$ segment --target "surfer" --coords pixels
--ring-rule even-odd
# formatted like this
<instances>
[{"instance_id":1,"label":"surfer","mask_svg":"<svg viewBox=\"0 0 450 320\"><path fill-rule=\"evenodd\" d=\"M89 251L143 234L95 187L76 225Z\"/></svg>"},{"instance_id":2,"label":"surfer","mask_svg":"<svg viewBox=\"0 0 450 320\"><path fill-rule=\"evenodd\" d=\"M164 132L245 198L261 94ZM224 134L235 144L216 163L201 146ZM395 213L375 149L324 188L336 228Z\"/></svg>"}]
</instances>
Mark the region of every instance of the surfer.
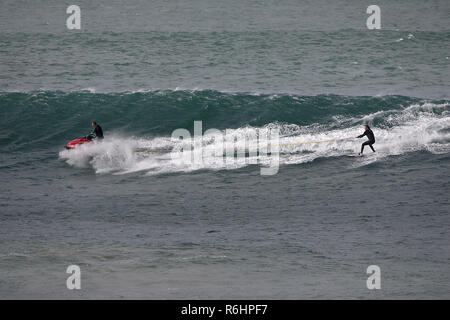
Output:
<instances>
[{"instance_id":1,"label":"surfer","mask_svg":"<svg viewBox=\"0 0 450 320\"><path fill-rule=\"evenodd\" d=\"M361 147L361 151L359 154L361 157L363 154L364 146L369 145L373 152L375 152L375 150L372 145L375 143L375 137L373 132L368 125L364 125L365 130L364 133L356 137L359 138L361 138L366 135L369 140L364 142Z\"/></svg>"},{"instance_id":2,"label":"surfer","mask_svg":"<svg viewBox=\"0 0 450 320\"><path fill-rule=\"evenodd\" d=\"M95 139L100 139L100 140L104 138L103 133L103 131L100 125L95 122L97 121L92 121L92 127L94 128L91 133L87 136L85 137L90 140Z\"/></svg>"}]
</instances>

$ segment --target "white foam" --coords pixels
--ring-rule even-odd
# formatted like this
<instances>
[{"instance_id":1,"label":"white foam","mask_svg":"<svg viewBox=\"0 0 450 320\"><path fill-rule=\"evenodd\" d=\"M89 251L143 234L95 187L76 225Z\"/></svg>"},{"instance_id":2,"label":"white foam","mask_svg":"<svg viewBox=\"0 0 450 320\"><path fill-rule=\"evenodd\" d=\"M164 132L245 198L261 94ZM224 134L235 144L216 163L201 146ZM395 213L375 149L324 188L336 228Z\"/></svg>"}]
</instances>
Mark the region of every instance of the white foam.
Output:
<instances>
[{"instance_id":1,"label":"white foam","mask_svg":"<svg viewBox=\"0 0 450 320\"><path fill-rule=\"evenodd\" d=\"M376 161L382 161L390 156L421 150L426 150L433 153L445 153L450 151L450 112L441 108L447 109L450 104L439 104L426 103L412 105L400 110L390 110L377 112L359 118L337 119L337 123L341 128L331 130L323 125L300 126L293 124L271 123L261 128L244 127L236 129L227 129L224 141L236 141L237 150L257 150L257 140L250 135L257 129L262 134L275 129L280 131L279 164L299 164L313 161L319 158L352 155L356 155L365 139L358 139L339 141L339 139L355 137L363 132L362 123L371 123L382 118L383 125L371 126L376 136L375 148L377 151L374 155L368 146L364 152L372 155L359 161L357 165L363 165ZM176 172L188 172L201 169L214 170L232 170L252 164L247 154L230 160L225 156L224 145L210 136L204 136L199 148L183 155L193 157L199 153L203 156L203 163L194 165L190 164L181 165L173 162L169 150L176 152L190 144L195 144L198 140L174 141L169 137L122 137L114 134L101 141L83 145L73 150L60 151L60 158L65 160L69 165L76 167L91 167L98 173L124 174L134 172L142 172L149 175ZM254 156L250 159L261 164L267 164L267 158ZM133 152L137 148L149 148L150 152ZM322 143L304 143L324 140L336 140Z\"/></svg>"}]
</instances>

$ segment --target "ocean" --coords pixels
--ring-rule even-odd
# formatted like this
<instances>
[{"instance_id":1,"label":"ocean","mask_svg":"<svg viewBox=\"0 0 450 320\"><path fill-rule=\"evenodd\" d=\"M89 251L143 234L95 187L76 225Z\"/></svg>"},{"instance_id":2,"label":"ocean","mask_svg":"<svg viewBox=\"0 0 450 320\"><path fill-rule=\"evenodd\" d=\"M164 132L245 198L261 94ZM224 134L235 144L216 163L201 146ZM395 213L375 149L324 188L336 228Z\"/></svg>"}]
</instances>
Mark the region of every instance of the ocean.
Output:
<instances>
[{"instance_id":1,"label":"ocean","mask_svg":"<svg viewBox=\"0 0 450 320\"><path fill-rule=\"evenodd\" d=\"M367 4L353 1L210 1L77 1L81 9L81 30L67 30L67 4L55 0L27 1L4 0L0 4L0 299L450 299L450 206L450 106L449 85L450 1L381 1L381 30L367 30ZM206 134L194 143L203 157L201 163L176 165L172 157L182 144L171 135L180 128L194 135L195 121L202 121L202 133L215 128L227 141L235 141L244 154L222 154L222 143ZM258 153L248 162L254 141L248 139L250 132L278 132L277 171L269 176L260 173L267 163ZM101 124L106 138L68 151L63 147L71 140L89 134L92 119ZM375 154L366 146L363 157L358 156L365 124L369 124L376 137ZM81 290L68 290L66 269L73 264L81 269ZM373 264L381 269L381 289L367 289L367 268Z\"/></svg>"}]
</instances>

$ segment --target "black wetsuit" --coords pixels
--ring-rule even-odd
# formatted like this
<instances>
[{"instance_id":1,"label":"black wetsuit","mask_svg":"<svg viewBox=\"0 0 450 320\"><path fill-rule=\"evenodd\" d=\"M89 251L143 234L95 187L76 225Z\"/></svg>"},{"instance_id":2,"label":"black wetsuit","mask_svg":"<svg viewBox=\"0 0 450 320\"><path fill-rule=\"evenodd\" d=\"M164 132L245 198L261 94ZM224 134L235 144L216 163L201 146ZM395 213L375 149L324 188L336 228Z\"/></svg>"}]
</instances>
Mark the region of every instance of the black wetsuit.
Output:
<instances>
[{"instance_id":1,"label":"black wetsuit","mask_svg":"<svg viewBox=\"0 0 450 320\"><path fill-rule=\"evenodd\" d=\"M363 143L361 147L361 153L362 155L365 146L368 144L374 153L375 151L372 145L375 143L375 139L373 131L369 128L361 135L357 137L360 138L361 138L366 135L369 140Z\"/></svg>"},{"instance_id":2,"label":"black wetsuit","mask_svg":"<svg viewBox=\"0 0 450 320\"><path fill-rule=\"evenodd\" d=\"M104 138L102 128L97 124L91 133L91 134L88 135L88 139L94 139L92 138L102 139Z\"/></svg>"}]
</instances>

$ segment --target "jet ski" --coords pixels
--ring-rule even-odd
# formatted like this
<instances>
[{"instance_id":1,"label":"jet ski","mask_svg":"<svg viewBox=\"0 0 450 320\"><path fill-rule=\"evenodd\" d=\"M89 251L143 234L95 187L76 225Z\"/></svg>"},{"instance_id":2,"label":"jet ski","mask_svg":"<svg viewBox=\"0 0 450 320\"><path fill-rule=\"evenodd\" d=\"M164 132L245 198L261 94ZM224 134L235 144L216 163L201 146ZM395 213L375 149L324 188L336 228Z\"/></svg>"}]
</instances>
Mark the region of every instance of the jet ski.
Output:
<instances>
[{"instance_id":1,"label":"jet ski","mask_svg":"<svg viewBox=\"0 0 450 320\"><path fill-rule=\"evenodd\" d=\"M75 148L83 144L92 142L92 139L89 139L85 137L77 139L75 139L69 142L65 147L66 149L70 150Z\"/></svg>"}]
</instances>

